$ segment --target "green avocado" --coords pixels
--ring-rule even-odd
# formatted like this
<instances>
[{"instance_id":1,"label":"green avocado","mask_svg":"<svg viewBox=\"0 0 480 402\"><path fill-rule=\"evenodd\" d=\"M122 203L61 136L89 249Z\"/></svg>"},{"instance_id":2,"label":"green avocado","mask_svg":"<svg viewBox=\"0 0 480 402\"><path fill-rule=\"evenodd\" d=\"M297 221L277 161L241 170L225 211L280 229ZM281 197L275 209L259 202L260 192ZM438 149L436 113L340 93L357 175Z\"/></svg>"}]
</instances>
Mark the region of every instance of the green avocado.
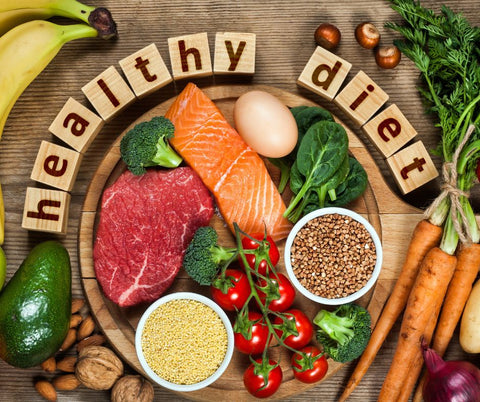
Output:
<instances>
[{"instance_id":1,"label":"green avocado","mask_svg":"<svg viewBox=\"0 0 480 402\"><path fill-rule=\"evenodd\" d=\"M0 357L12 366L23 368L32 367L41 363L58 351L68 331L71 313L71 267L68 251L59 243L55 241L45 241L34 247L11 279L0 293Z\"/></svg>"}]
</instances>

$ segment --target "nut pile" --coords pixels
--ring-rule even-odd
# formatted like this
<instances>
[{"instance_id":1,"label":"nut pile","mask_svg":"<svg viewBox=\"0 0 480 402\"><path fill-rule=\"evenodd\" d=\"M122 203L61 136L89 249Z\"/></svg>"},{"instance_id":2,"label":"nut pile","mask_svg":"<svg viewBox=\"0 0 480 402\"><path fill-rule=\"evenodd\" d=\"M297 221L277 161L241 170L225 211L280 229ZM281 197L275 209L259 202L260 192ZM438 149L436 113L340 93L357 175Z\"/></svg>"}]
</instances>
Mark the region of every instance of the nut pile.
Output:
<instances>
[{"instance_id":1,"label":"nut pile","mask_svg":"<svg viewBox=\"0 0 480 402\"><path fill-rule=\"evenodd\" d=\"M312 293L321 297L332 299L345 297L361 289L371 277L376 261L376 250L372 237L361 223L345 215L335 214L328 214L313 219L300 229L292 244L291 255L291 264L296 277L305 288Z\"/></svg>"}]
</instances>

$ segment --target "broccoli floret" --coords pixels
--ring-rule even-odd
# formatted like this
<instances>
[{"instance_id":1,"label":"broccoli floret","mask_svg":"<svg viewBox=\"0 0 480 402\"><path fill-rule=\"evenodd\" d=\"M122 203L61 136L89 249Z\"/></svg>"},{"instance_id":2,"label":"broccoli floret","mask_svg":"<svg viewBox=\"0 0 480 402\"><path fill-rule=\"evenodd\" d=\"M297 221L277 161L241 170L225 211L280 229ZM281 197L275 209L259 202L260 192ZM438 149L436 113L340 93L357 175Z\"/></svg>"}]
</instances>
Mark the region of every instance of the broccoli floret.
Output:
<instances>
[{"instance_id":1,"label":"broccoli floret","mask_svg":"<svg viewBox=\"0 0 480 402\"><path fill-rule=\"evenodd\" d=\"M211 285L217 274L222 264L232 262L238 255L237 249L230 249L217 245L218 237L217 231L209 226L198 228L192 240L187 248L183 261L183 267L191 278L201 285Z\"/></svg>"},{"instance_id":2,"label":"broccoli floret","mask_svg":"<svg viewBox=\"0 0 480 402\"><path fill-rule=\"evenodd\" d=\"M319 328L316 335L318 341L323 347L325 352L335 361L345 363L353 360L359 357L365 349L371 336L371 317L368 311L364 308L358 305L352 303L343 305L331 312L324 310L319 311L313 321Z\"/></svg>"},{"instance_id":3,"label":"broccoli floret","mask_svg":"<svg viewBox=\"0 0 480 402\"><path fill-rule=\"evenodd\" d=\"M183 160L171 147L168 140L174 136L174 125L170 120L162 116L158 117L154 117L149 121L140 123L135 126L125 134L121 141L120 146L121 157L131 172L136 175L141 175L145 173L145 167L160 166L171 168L177 167Z\"/></svg>"}]
</instances>

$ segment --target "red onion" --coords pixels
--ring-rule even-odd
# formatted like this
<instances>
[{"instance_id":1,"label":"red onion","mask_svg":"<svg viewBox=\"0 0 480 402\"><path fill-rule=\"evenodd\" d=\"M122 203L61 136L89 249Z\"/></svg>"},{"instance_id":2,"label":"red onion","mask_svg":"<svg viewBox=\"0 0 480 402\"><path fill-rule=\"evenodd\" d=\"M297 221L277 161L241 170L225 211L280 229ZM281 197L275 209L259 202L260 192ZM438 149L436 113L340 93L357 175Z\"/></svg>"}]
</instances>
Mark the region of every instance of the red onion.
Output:
<instances>
[{"instance_id":1,"label":"red onion","mask_svg":"<svg viewBox=\"0 0 480 402\"><path fill-rule=\"evenodd\" d=\"M422 351L428 373L423 389L423 397L426 402L471 402L480 401L480 369L471 363L466 361L444 361L434 350L429 348L425 341L422 341Z\"/></svg>"}]
</instances>

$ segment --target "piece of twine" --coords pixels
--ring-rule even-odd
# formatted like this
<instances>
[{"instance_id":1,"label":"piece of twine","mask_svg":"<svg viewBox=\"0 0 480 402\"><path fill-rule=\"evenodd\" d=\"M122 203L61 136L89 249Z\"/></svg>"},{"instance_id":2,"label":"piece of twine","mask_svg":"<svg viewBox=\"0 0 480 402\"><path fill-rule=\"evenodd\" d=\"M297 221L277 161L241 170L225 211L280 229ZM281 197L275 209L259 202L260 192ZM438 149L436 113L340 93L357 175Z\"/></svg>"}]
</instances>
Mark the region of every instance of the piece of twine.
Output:
<instances>
[{"instance_id":1,"label":"piece of twine","mask_svg":"<svg viewBox=\"0 0 480 402\"><path fill-rule=\"evenodd\" d=\"M442 192L427 209L424 214L425 219L429 219L440 204L448 197L450 201L450 214L454 228L462 244L468 244L472 243L472 237L468 219L461 205L460 196L469 197L469 193L461 190L457 186L457 179L458 175L457 168L457 164L459 156L465 145L475 129L475 125L470 125L464 137L453 155L451 162L443 162L442 171L443 183L441 187Z\"/></svg>"}]
</instances>

